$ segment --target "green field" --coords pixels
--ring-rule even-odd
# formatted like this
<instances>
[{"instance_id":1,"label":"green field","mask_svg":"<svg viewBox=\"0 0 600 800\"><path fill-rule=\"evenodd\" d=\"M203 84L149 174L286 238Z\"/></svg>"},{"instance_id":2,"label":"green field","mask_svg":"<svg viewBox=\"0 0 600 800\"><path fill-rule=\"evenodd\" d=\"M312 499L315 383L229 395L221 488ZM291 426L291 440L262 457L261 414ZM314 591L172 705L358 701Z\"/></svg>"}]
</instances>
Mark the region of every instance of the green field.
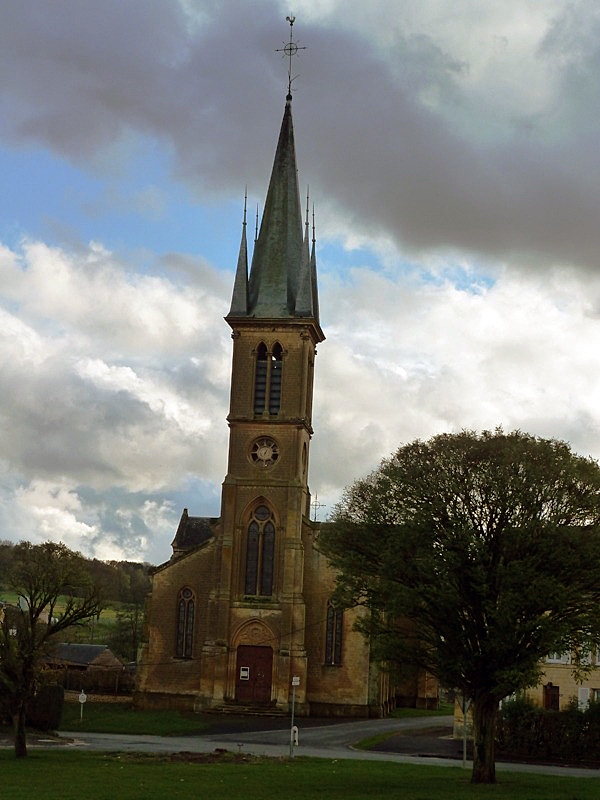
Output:
<instances>
[{"instance_id":1,"label":"green field","mask_svg":"<svg viewBox=\"0 0 600 800\"><path fill-rule=\"evenodd\" d=\"M117 612L123 608L123 604L116 601L112 601L102 609L98 618L95 617L79 625L70 627L63 638L73 643L88 643L105 644L114 633L117 620ZM18 603L18 595L12 592L3 591L0 594L0 601L13 605ZM60 614L64 605L66 598L60 597L54 613Z\"/></svg>"},{"instance_id":2,"label":"green field","mask_svg":"<svg viewBox=\"0 0 600 800\"><path fill-rule=\"evenodd\" d=\"M585 778L552 777L502 773L496 786L470 786L469 773L455 767L435 767L321 759L250 759L236 764L233 754L218 763L179 763L160 756L100 754L53 750L49 751L32 751L26 759L16 760L10 751L0 751L1 800L82 800L164 800L272 800L279 797L288 800L308 800L313 797L334 800L483 800L493 797L502 800L597 800L600 788L597 777Z\"/></svg>"}]
</instances>

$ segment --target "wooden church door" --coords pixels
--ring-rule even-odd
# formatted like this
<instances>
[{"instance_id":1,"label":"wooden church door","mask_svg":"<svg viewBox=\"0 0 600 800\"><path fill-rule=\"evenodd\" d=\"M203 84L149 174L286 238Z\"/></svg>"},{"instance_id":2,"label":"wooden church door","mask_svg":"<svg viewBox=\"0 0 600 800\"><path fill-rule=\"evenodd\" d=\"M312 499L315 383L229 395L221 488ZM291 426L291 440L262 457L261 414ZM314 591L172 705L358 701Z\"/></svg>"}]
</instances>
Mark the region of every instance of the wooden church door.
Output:
<instances>
[{"instance_id":1,"label":"wooden church door","mask_svg":"<svg viewBox=\"0 0 600 800\"><path fill-rule=\"evenodd\" d=\"M247 703L268 703L271 699L272 673L273 652L272 647L240 645L237 651L236 701Z\"/></svg>"}]
</instances>

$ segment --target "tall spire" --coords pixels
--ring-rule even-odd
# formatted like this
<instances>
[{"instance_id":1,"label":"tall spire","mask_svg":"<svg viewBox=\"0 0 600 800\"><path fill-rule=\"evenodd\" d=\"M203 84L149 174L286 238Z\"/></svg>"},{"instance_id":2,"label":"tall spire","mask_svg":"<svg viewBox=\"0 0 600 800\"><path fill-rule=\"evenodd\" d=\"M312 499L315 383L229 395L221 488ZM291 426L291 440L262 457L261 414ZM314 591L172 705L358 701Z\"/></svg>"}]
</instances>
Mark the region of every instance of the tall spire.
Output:
<instances>
[{"instance_id":1,"label":"tall spire","mask_svg":"<svg viewBox=\"0 0 600 800\"><path fill-rule=\"evenodd\" d=\"M276 318L294 316L296 299L302 263L302 218L298 186L294 136L291 108L291 101L287 100L259 233L254 249L249 282L249 296L248 314L252 316Z\"/></svg>"},{"instance_id":2,"label":"tall spire","mask_svg":"<svg viewBox=\"0 0 600 800\"><path fill-rule=\"evenodd\" d=\"M291 59L298 49L291 35L294 18L290 17L290 41L283 50L290 58L286 103L259 232L255 242L249 278L245 284L244 277L247 273L245 223L232 300L229 317L249 317L273 319L286 319L298 317L313 318L318 324L318 307L314 248L311 256L309 252L308 229L308 215L306 222L306 232L303 237L303 224L298 182L294 135L291 106L291 86L292 80Z\"/></svg>"}]
</instances>

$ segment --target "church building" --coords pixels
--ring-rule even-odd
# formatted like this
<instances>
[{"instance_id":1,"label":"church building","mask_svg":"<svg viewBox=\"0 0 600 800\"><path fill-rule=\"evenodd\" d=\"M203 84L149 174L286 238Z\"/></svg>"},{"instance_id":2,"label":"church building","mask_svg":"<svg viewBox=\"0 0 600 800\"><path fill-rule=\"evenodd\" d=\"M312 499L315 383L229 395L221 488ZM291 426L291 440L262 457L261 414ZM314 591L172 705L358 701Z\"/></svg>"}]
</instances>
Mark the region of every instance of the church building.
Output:
<instances>
[{"instance_id":1,"label":"church building","mask_svg":"<svg viewBox=\"0 0 600 800\"><path fill-rule=\"evenodd\" d=\"M319 524L310 519L311 500L308 477L312 424L313 385L317 347L325 338L320 323L314 233L310 236L307 208L305 220L299 194L292 116L292 95L288 93L260 228L254 246L249 273L245 218L230 311L225 319L232 332L233 348L229 415L229 453L219 518L194 517L185 508L172 545L172 558L155 570L147 607L146 640L141 653L135 698L138 707L169 707L194 710L227 708L243 712L257 706L283 712L290 710L293 686L296 714L320 716L381 716L397 703L425 705L428 691L434 698L437 686L415 675L399 687L371 660L368 643L353 627L358 611L337 609L331 602L336 577L318 547Z\"/></svg>"}]
</instances>

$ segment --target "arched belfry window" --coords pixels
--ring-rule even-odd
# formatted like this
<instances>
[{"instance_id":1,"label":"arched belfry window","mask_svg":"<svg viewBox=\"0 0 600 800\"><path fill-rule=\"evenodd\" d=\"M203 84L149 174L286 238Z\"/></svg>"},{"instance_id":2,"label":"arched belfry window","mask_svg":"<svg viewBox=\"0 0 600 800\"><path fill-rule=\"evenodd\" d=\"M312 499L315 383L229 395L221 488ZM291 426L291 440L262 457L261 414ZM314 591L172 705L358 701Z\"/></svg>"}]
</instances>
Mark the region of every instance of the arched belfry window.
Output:
<instances>
[{"instance_id":1,"label":"arched belfry window","mask_svg":"<svg viewBox=\"0 0 600 800\"><path fill-rule=\"evenodd\" d=\"M325 665L340 665L342 662L342 643L343 621L343 610L335 607L331 601L327 605L326 629L325 652Z\"/></svg>"},{"instance_id":2,"label":"arched belfry window","mask_svg":"<svg viewBox=\"0 0 600 800\"><path fill-rule=\"evenodd\" d=\"M269 414L274 415L279 413L281 402L282 371L283 355L283 350L280 344L276 343L272 351L271 362L269 396Z\"/></svg>"},{"instance_id":3,"label":"arched belfry window","mask_svg":"<svg viewBox=\"0 0 600 800\"><path fill-rule=\"evenodd\" d=\"M256 354L255 384L254 393L254 414L261 414L264 412L266 396L267 378L267 369L268 365L267 356L267 349L265 344L261 342L257 349Z\"/></svg>"},{"instance_id":4,"label":"arched belfry window","mask_svg":"<svg viewBox=\"0 0 600 800\"><path fill-rule=\"evenodd\" d=\"M177 619L176 656L182 658L191 658L193 647L193 637L195 610L195 597L193 592L189 587L185 587L180 590L178 597Z\"/></svg>"},{"instance_id":5,"label":"arched belfry window","mask_svg":"<svg viewBox=\"0 0 600 800\"><path fill-rule=\"evenodd\" d=\"M261 342L256 350L255 380L254 391L254 414L261 415L267 410L270 415L278 415L281 405L283 349L279 343L275 344L270 352L264 342Z\"/></svg>"},{"instance_id":6,"label":"arched belfry window","mask_svg":"<svg viewBox=\"0 0 600 800\"><path fill-rule=\"evenodd\" d=\"M273 588L273 581L275 538L275 527L273 515L268 506L260 504L256 507L250 519L247 529L246 561L244 593L250 596L271 596Z\"/></svg>"}]
</instances>

